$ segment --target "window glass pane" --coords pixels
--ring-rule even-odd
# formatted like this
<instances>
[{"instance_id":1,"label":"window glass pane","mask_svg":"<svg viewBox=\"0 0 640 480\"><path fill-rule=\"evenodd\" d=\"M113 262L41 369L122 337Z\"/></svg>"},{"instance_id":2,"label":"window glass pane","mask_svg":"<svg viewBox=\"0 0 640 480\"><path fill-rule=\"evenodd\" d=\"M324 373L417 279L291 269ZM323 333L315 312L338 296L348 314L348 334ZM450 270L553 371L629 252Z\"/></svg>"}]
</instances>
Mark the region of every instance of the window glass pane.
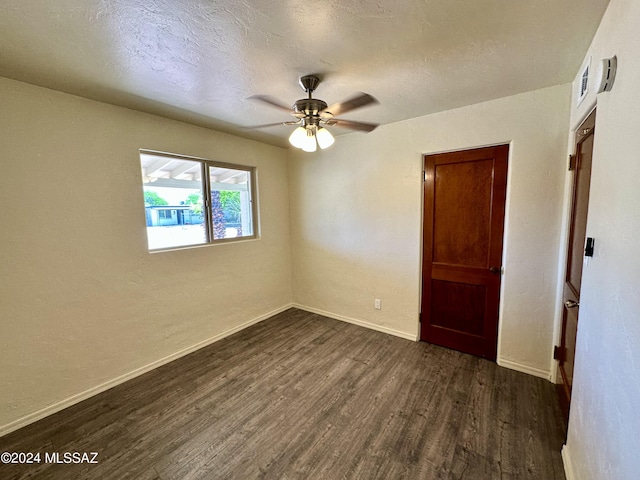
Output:
<instances>
[{"instance_id":1,"label":"window glass pane","mask_svg":"<svg viewBox=\"0 0 640 480\"><path fill-rule=\"evenodd\" d=\"M141 153L141 159L148 243L150 250L207 243L205 216L203 205L202 166L201 162L178 159L165 156Z\"/></svg>"},{"instance_id":2,"label":"window glass pane","mask_svg":"<svg viewBox=\"0 0 640 480\"><path fill-rule=\"evenodd\" d=\"M212 229L213 239L235 238L253 236L253 220L251 200L251 172L246 170L209 166L209 172L211 196Z\"/></svg>"}]
</instances>

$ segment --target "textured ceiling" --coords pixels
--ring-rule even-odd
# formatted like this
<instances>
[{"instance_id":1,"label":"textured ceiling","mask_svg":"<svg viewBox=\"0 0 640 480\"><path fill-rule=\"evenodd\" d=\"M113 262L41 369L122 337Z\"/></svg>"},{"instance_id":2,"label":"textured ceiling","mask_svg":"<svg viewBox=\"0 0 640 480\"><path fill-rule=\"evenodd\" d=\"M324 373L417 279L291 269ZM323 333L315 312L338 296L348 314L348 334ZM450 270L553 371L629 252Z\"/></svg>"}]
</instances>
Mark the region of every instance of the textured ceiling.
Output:
<instances>
[{"instance_id":1,"label":"textured ceiling","mask_svg":"<svg viewBox=\"0 0 640 480\"><path fill-rule=\"evenodd\" d=\"M253 131L243 130L239 127L290 120L287 114L247 99L254 94L274 95L288 105L305 96L296 81L300 75L318 73L323 79L314 96L332 104L361 90L374 95L381 103L345 114L342 118L383 124L571 81L576 72L609 0L339 0L308 1L271 0L2 0L0 4L0 75L85 97L189 122L283 146L292 127L279 126ZM349 132L333 127L333 134Z\"/></svg>"}]
</instances>

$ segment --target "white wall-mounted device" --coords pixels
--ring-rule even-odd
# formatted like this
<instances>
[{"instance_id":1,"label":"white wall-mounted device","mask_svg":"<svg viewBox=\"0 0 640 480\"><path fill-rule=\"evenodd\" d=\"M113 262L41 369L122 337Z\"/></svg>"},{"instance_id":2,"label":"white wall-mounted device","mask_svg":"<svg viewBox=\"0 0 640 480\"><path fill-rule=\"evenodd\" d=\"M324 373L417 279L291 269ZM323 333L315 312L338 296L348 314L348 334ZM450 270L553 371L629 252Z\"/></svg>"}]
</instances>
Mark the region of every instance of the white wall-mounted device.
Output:
<instances>
[{"instance_id":1,"label":"white wall-mounted device","mask_svg":"<svg viewBox=\"0 0 640 480\"><path fill-rule=\"evenodd\" d=\"M617 67L617 56L612 56L614 57L602 59L599 65L597 74L595 77L595 89L596 93L607 92L611 90L615 79Z\"/></svg>"}]
</instances>

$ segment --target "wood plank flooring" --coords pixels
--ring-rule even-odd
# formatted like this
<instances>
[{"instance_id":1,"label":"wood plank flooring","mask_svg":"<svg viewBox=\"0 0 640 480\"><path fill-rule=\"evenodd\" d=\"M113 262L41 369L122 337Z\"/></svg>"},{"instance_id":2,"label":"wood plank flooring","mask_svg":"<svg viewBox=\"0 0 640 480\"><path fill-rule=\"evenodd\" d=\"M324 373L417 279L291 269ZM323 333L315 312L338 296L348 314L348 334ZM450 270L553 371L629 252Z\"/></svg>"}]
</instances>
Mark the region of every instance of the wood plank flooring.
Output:
<instances>
[{"instance_id":1,"label":"wood plank flooring","mask_svg":"<svg viewBox=\"0 0 640 480\"><path fill-rule=\"evenodd\" d=\"M299 310L291 309L223 340L8 435L0 438L0 452L98 452L98 464L66 464L0 465L0 479L140 479L144 480L201 479L386 479L483 480L564 479L560 450L564 440L564 426L552 383L499 367L492 362L428 344L412 342Z\"/></svg>"}]
</instances>

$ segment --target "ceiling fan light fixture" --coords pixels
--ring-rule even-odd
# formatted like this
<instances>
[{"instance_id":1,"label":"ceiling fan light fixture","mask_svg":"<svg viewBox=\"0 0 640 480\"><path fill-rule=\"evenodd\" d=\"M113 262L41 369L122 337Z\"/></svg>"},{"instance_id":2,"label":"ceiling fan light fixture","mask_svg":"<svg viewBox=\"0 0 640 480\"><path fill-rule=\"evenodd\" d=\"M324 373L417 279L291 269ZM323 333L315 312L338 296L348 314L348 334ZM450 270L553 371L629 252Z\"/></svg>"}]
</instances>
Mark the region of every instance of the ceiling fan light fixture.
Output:
<instances>
[{"instance_id":1,"label":"ceiling fan light fixture","mask_svg":"<svg viewBox=\"0 0 640 480\"><path fill-rule=\"evenodd\" d=\"M316 152L317 147L316 137L312 129L308 129L305 138L301 147L303 151L308 152Z\"/></svg>"},{"instance_id":2,"label":"ceiling fan light fixture","mask_svg":"<svg viewBox=\"0 0 640 480\"><path fill-rule=\"evenodd\" d=\"M307 138L307 132L304 127L300 126L295 129L290 136L289 139L290 144L297 148L302 148Z\"/></svg>"},{"instance_id":3,"label":"ceiling fan light fixture","mask_svg":"<svg viewBox=\"0 0 640 480\"><path fill-rule=\"evenodd\" d=\"M316 136L318 144L321 149L325 149L331 146L335 141L333 136L325 127L320 127L317 131Z\"/></svg>"}]
</instances>

